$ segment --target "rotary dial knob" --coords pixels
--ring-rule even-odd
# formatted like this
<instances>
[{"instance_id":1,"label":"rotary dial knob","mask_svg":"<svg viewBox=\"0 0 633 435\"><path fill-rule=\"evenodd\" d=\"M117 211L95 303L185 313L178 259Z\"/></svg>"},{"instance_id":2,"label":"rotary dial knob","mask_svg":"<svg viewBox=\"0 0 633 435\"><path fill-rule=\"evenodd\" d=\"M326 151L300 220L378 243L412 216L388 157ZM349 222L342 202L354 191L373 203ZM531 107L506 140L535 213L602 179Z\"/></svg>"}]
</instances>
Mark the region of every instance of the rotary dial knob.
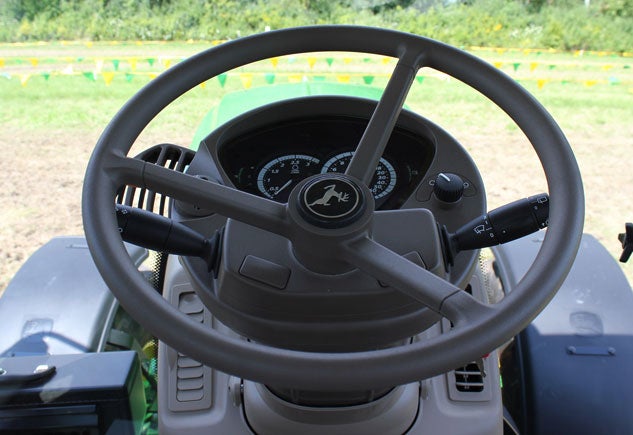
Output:
<instances>
[{"instance_id":1,"label":"rotary dial knob","mask_svg":"<svg viewBox=\"0 0 633 435\"><path fill-rule=\"evenodd\" d=\"M458 175L451 173L439 173L435 181L433 191L438 200L448 203L453 203L458 201L463 196L464 188L464 182Z\"/></svg>"}]
</instances>

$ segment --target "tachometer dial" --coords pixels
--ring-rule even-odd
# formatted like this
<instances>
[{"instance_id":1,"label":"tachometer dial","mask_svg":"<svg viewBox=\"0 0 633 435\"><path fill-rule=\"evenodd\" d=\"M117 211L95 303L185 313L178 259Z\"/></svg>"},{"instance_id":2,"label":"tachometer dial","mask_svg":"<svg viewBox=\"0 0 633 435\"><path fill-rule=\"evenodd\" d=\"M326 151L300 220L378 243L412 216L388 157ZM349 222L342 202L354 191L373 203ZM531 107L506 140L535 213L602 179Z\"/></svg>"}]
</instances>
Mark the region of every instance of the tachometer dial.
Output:
<instances>
[{"instance_id":1,"label":"tachometer dial","mask_svg":"<svg viewBox=\"0 0 633 435\"><path fill-rule=\"evenodd\" d=\"M392 192L396 184L397 178L396 172L392 164L384 158L381 158L378 165L369 187L373 194L376 200L383 198ZM345 152L336 155L327 161L322 168L321 173L334 172L344 173L352 158L354 152Z\"/></svg>"},{"instance_id":2,"label":"tachometer dial","mask_svg":"<svg viewBox=\"0 0 633 435\"><path fill-rule=\"evenodd\" d=\"M271 199L281 202L287 202L290 192L294 186L304 179L319 172L319 159L305 154L293 154L279 157L268 162L259 172L257 179L257 188L263 195Z\"/></svg>"}]
</instances>

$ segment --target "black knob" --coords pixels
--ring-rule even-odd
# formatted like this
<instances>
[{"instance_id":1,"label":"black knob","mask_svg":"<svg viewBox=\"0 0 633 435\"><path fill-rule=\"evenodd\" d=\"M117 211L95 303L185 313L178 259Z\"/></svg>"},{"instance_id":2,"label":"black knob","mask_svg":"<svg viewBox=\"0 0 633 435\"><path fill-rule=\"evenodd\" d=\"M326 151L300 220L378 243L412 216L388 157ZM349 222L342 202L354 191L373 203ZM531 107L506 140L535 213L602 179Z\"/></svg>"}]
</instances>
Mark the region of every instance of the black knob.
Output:
<instances>
[{"instance_id":1,"label":"black knob","mask_svg":"<svg viewBox=\"0 0 633 435\"><path fill-rule=\"evenodd\" d=\"M464 190L464 184L462 179L458 175L450 173L439 173L436 178L433 191L438 200L448 203L452 203L457 201L462 197Z\"/></svg>"}]
</instances>

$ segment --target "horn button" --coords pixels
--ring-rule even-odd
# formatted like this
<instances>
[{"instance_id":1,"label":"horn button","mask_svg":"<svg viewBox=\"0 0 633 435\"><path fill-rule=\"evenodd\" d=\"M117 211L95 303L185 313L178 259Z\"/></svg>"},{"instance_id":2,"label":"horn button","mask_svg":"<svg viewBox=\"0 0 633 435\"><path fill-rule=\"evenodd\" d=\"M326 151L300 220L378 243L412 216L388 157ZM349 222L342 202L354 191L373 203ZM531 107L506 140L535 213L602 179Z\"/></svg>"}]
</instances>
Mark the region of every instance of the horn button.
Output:
<instances>
[{"instance_id":1,"label":"horn button","mask_svg":"<svg viewBox=\"0 0 633 435\"><path fill-rule=\"evenodd\" d=\"M299 213L304 220L313 225L322 228L332 229L345 227L355 222L364 214L367 204L363 191L353 180L346 176L335 174L320 174L310 179L299 191L298 206Z\"/></svg>"}]
</instances>

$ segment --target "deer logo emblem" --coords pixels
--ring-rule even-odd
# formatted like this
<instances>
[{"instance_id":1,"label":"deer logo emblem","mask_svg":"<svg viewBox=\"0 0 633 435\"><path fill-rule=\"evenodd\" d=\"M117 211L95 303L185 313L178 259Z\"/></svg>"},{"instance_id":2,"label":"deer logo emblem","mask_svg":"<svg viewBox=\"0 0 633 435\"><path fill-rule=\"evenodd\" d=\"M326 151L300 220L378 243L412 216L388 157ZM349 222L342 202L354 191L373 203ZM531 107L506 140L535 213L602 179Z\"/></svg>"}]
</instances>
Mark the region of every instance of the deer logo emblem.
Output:
<instances>
[{"instance_id":1,"label":"deer logo emblem","mask_svg":"<svg viewBox=\"0 0 633 435\"><path fill-rule=\"evenodd\" d=\"M317 199L313 202L307 205L311 207L316 205L329 206L331 198L337 198L338 202L347 202L349 199L349 194L342 192L335 191L336 185L332 184L324 187L325 192L322 197Z\"/></svg>"}]
</instances>

